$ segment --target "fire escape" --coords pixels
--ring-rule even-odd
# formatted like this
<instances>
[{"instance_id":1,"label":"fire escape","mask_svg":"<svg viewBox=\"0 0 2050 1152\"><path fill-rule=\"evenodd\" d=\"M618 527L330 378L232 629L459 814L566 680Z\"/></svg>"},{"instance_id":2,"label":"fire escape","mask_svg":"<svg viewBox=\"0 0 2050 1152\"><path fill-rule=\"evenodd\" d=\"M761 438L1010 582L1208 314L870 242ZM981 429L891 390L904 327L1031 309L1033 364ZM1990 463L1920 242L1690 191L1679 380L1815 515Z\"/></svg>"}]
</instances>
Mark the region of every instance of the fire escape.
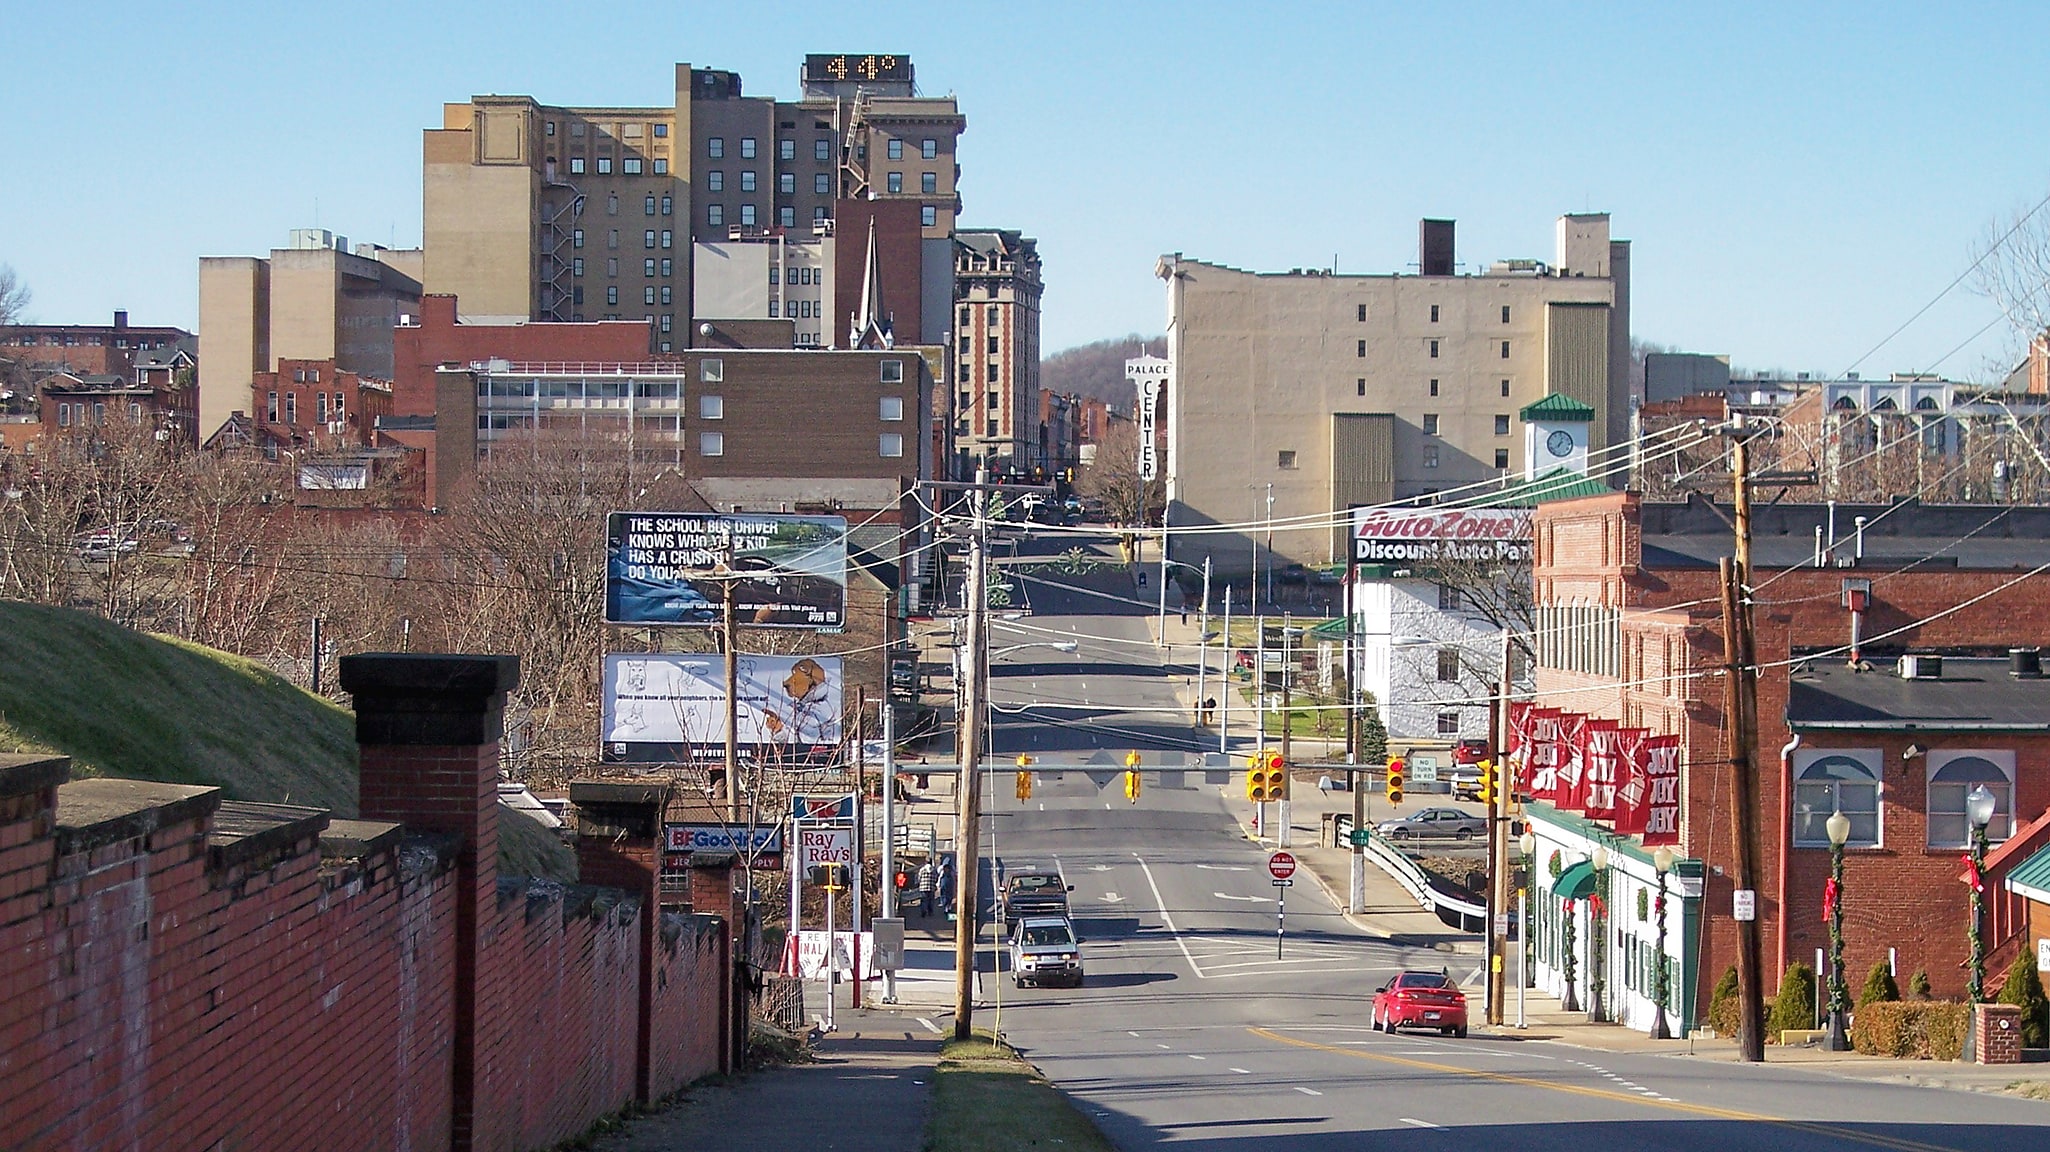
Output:
<instances>
[{"instance_id":1,"label":"fire escape","mask_svg":"<svg viewBox=\"0 0 2050 1152\"><path fill-rule=\"evenodd\" d=\"M545 198L543 202L540 312L543 319L565 322L574 319L574 291L572 273L574 226L581 216L585 198L573 185L558 176L555 163L545 165L544 186L547 192L562 192L567 194L561 201Z\"/></svg>"}]
</instances>

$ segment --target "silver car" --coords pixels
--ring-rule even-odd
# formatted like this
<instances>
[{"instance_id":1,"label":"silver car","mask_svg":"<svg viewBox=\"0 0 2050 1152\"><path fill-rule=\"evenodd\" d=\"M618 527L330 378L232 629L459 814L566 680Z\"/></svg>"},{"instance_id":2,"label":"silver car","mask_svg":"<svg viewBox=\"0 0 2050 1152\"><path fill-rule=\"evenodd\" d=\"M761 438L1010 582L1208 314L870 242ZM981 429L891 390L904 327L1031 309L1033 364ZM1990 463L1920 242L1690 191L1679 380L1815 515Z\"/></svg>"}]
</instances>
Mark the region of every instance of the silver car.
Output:
<instances>
[{"instance_id":1,"label":"silver car","mask_svg":"<svg viewBox=\"0 0 2050 1152\"><path fill-rule=\"evenodd\" d=\"M1052 982L1078 987L1083 984L1084 970L1077 937L1069 920L1063 917L1045 916L1026 916L1018 921L1011 940L1011 966L1015 986L1040 985Z\"/></svg>"},{"instance_id":2,"label":"silver car","mask_svg":"<svg viewBox=\"0 0 2050 1152\"><path fill-rule=\"evenodd\" d=\"M1486 835L1487 823L1485 817L1473 816L1457 808L1438 807L1424 809L1408 817L1383 821L1376 828L1380 834L1391 839L1422 839L1433 838L1469 840Z\"/></svg>"}]
</instances>

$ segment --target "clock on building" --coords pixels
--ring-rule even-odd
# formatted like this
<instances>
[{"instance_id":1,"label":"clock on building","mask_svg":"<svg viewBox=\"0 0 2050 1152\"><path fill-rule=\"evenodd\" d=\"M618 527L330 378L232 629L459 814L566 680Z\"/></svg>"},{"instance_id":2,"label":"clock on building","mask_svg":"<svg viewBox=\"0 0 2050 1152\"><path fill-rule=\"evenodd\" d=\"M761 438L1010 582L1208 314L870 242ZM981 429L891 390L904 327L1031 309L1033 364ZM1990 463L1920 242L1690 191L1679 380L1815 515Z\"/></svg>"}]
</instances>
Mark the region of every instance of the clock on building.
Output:
<instances>
[{"instance_id":1,"label":"clock on building","mask_svg":"<svg viewBox=\"0 0 2050 1152\"><path fill-rule=\"evenodd\" d=\"M1575 442L1571 432L1563 429L1551 431L1547 438L1546 443L1547 450L1554 456L1563 458L1571 454L1575 447Z\"/></svg>"}]
</instances>

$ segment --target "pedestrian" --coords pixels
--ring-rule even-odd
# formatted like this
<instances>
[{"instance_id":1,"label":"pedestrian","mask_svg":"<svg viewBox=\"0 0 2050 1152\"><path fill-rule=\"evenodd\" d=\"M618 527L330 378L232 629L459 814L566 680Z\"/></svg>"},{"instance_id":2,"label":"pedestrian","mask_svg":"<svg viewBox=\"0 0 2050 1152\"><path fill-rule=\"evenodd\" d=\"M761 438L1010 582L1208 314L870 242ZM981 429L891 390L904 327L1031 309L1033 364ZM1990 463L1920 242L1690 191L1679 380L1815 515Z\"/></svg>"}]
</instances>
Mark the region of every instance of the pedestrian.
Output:
<instances>
[{"instance_id":1,"label":"pedestrian","mask_svg":"<svg viewBox=\"0 0 2050 1152\"><path fill-rule=\"evenodd\" d=\"M953 908L955 899L955 877L952 857L942 856L938 874L939 898L942 908Z\"/></svg>"},{"instance_id":2,"label":"pedestrian","mask_svg":"<svg viewBox=\"0 0 2050 1152\"><path fill-rule=\"evenodd\" d=\"M936 874L933 862L929 859L920 865L917 876L920 898L920 916L928 918L932 916L936 886Z\"/></svg>"}]
</instances>

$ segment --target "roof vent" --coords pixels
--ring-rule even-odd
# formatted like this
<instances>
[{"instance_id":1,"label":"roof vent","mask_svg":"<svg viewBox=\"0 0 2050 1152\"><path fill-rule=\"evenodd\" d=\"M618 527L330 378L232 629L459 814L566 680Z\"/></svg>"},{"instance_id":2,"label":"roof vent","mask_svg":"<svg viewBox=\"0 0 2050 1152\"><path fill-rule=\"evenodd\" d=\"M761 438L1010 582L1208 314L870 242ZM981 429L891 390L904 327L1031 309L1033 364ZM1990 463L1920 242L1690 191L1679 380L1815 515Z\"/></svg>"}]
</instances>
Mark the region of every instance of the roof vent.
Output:
<instances>
[{"instance_id":1,"label":"roof vent","mask_svg":"<svg viewBox=\"0 0 2050 1152\"><path fill-rule=\"evenodd\" d=\"M1900 657L1898 671L1901 678L1911 680L1938 680L1942 678L1942 657L1936 655L1913 654Z\"/></svg>"},{"instance_id":2,"label":"roof vent","mask_svg":"<svg viewBox=\"0 0 2050 1152\"><path fill-rule=\"evenodd\" d=\"M2043 676L2041 663L2040 650L2036 648L2010 648L2008 653L2010 666L2009 673L2014 679L2039 679Z\"/></svg>"}]
</instances>

